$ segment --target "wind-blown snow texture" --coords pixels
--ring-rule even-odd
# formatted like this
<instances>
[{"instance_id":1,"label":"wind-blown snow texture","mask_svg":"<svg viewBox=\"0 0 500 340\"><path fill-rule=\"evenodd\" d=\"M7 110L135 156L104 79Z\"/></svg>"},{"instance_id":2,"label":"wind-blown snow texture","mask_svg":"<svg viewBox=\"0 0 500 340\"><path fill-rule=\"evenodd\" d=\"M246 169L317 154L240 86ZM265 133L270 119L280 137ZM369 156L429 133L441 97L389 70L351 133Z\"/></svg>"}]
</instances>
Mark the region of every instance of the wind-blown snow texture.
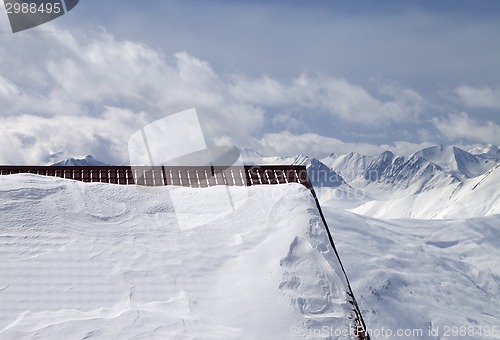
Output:
<instances>
[{"instance_id":1,"label":"wind-blown snow texture","mask_svg":"<svg viewBox=\"0 0 500 340\"><path fill-rule=\"evenodd\" d=\"M258 339L321 338L323 325L331 332L345 329L351 325L343 280L308 192L297 185L249 188L249 200L236 199L234 211L221 215L217 221L196 228L179 230L169 196L176 189L183 209L209 212L214 203L201 200L199 194L215 202L225 191L217 189L156 188L152 194L134 188L82 183L26 175L0 176L1 245L0 250L0 338L30 338L74 334L76 338L142 337L183 339L196 338L254 338ZM243 151L245 162L251 164L306 164L372 339L500 339L500 160L498 147L489 145L466 152L454 147L435 146L405 158L386 152L378 156L366 156L358 154L332 155L320 161L306 157L264 157L250 150Z\"/></svg>"},{"instance_id":2,"label":"wind-blown snow texture","mask_svg":"<svg viewBox=\"0 0 500 340\"><path fill-rule=\"evenodd\" d=\"M455 147L436 146L422 150L406 158L387 151L377 156L368 156L352 153L345 155L332 155L321 160L307 159L302 163L308 164L310 176L321 170L320 179L335 173L337 184L314 182L316 191L346 270L372 339L500 339L500 160L498 147L489 145L468 152ZM295 158L273 158L278 165Z\"/></svg>"},{"instance_id":3,"label":"wind-blown snow texture","mask_svg":"<svg viewBox=\"0 0 500 340\"><path fill-rule=\"evenodd\" d=\"M95 183L89 184L61 179L24 174L0 177L0 339L89 339L282 339L299 338L325 326L349 331L352 326L352 306L347 302L346 283L309 190L297 184L243 188L234 188L232 200L234 207L220 214L218 219L195 228L179 227L175 209L194 208L200 213L209 211L228 194L224 187L201 189L165 187L151 189ZM174 192L176 198L174 207L171 197ZM197 223L201 216L193 216Z\"/></svg>"},{"instance_id":4,"label":"wind-blown snow texture","mask_svg":"<svg viewBox=\"0 0 500 340\"><path fill-rule=\"evenodd\" d=\"M500 339L500 167L495 146L489 146L472 154L454 147L437 146L420 151L408 158L398 157L388 152L375 157L353 154L328 157L322 161L343 177L351 187L317 188L321 203L368 328L373 339L440 339L449 338L478 339ZM463 333L452 333L458 330Z\"/></svg>"},{"instance_id":5,"label":"wind-blown snow texture","mask_svg":"<svg viewBox=\"0 0 500 340\"><path fill-rule=\"evenodd\" d=\"M500 215L457 220L377 219L354 214L331 206L325 210L335 241L366 323L372 339L499 339L500 317L499 307L500 295L500 227ZM461 337L447 333L454 327L472 328L473 332ZM398 330L409 332L407 336L396 336ZM437 334L429 334L429 327L439 330ZM391 336L385 336L388 330L392 331Z\"/></svg>"}]
</instances>

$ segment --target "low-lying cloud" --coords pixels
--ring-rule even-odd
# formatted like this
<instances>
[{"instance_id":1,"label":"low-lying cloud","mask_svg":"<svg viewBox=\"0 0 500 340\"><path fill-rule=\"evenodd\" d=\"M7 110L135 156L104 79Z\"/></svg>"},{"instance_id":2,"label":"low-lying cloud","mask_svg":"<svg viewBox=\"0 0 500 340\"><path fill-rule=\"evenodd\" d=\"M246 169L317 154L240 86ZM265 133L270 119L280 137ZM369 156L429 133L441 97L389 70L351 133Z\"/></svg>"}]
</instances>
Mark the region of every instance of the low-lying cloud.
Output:
<instances>
[{"instance_id":1,"label":"low-lying cloud","mask_svg":"<svg viewBox=\"0 0 500 340\"><path fill-rule=\"evenodd\" d=\"M463 112L459 114L451 114L444 118L434 118L433 123L440 133L447 137L451 141L464 140L487 143L490 143L498 145L500 144L500 126L492 121L488 121L481 123L469 117L467 113Z\"/></svg>"},{"instance_id":2,"label":"low-lying cloud","mask_svg":"<svg viewBox=\"0 0 500 340\"><path fill-rule=\"evenodd\" d=\"M481 108L496 109L500 109L500 88L495 89L487 86L478 87L474 87L465 85L462 85L456 89L456 93L461 101L466 107L473 108Z\"/></svg>"},{"instance_id":3,"label":"low-lying cloud","mask_svg":"<svg viewBox=\"0 0 500 340\"><path fill-rule=\"evenodd\" d=\"M146 45L128 40L120 40L105 32L84 33L59 30L53 34L55 23L46 26L52 33L31 35L27 34L15 39L11 37L0 47L0 99L2 106L0 113L0 163L21 164L40 164L52 161L49 155L80 156L89 153L109 163L127 163L126 145L129 137L144 125L170 114L196 107L205 132L214 142L222 141L244 147L253 146L265 153L282 153L301 152L313 155L323 152L340 152L356 150L368 153L380 152L384 143L372 144L361 141L345 143L339 139L309 131L307 127L333 124L359 128L358 134L403 126L402 131L422 118L430 119L426 111L430 103L417 92L389 81L374 81L369 89L343 78L322 74L303 73L287 81L264 75L255 77L237 73L219 74L205 61L183 52L168 56ZM435 129L451 140L464 137L481 141L498 142L498 126L490 122L482 125L474 122L472 118L463 115L456 117L432 119ZM407 150L422 144L415 131L416 140L408 142ZM488 95L484 95L483 105L497 105ZM466 99L471 89L462 87L461 96ZM467 130L462 128L464 120L475 128ZM396 149L399 142L393 141L389 145Z\"/></svg>"}]
</instances>

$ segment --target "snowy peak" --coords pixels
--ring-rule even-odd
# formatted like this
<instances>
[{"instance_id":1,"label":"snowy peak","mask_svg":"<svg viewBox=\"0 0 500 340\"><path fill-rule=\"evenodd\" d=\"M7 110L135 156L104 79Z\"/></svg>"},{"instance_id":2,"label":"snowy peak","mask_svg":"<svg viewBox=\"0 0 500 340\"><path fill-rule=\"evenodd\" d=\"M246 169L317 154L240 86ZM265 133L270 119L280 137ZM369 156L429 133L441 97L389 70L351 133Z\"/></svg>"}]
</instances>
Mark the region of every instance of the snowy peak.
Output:
<instances>
[{"instance_id":1,"label":"snowy peak","mask_svg":"<svg viewBox=\"0 0 500 340\"><path fill-rule=\"evenodd\" d=\"M494 166L494 162L484 162L481 158L459 148L455 146L444 147L442 144L437 146L429 147L415 153L413 156L419 156L439 166L446 171L462 178L472 178L483 174Z\"/></svg>"},{"instance_id":2,"label":"snowy peak","mask_svg":"<svg viewBox=\"0 0 500 340\"><path fill-rule=\"evenodd\" d=\"M344 179L333 170L323 163L314 158L310 160L310 163L307 168L308 175L312 185L317 188L320 187L327 187L334 188L339 186L344 185L348 186Z\"/></svg>"},{"instance_id":3,"label":"snowy peak","mask_svg":"<svg viewBox=\"0 0 500 340\"><path fill-rule=\"evenodd\" d=\"M309 178L313 186L318 188L323 187L335 188L344 185L348 186L345 180L336 172L319 160L314 158L310 159L308 156L302 155L298 155L290 157L268 156L264 156L252 149L242 149L241 153L245 165L305 165L307 168Z\"/></svg>"},{"instance_id":4,"label":"snowy peak","mask_svg":"<svg viewBox=\"0 0 500 340\"><path fill-rule=\"evenodd\" d=\"M413 186L413 192L418 193L441 187L445 187L451 184L460 182L460 179L454 175L446 172L439 166L419 156L413 156L406 160L403 164L396 172L394 178L397 180L403 181L407 187Z\"/></svg>"},{"instance_id":5,"label":"snowy peak","mask_svg":"<svg viewBox=\"0 0 500 340\"><path fill-rule=\"evenodd\" d=\"M497 146L490 144L486 144L486 145L479 147L477 147L469 151L472 154L480 159L485 165L489 165L491 166L496 164L500 164L500 148Z\"/></svg>"},{"instance_id":6,"label":"snowy peak","mask_svg":"<svg viewBox=\"0 0 500 340\"><path fill-rule=\"evenodd\" d=\"M481 146L469 150L469 154L470 153L477 156L482 156L487 158L491 158L500 159L500 147L490 144L483 144L485 145Z\"/></svg>"},{"instance_id":7,"label":"snowy peak","mask_svg":"<svg viewBox=\"0 0 500 340\"><path fill-rule=\"evenodd\" d=\"M371 156L368 156L353 152L345 155L338 155L332 154L328 157L321 160L324 164L333 169L341 176L346 180L350 182L363 177L368 166L373 161L375 157Z\"/></svg>"},{"instance_id":8,"label":"snowy peak","mask_svg":"<svg viewBox=\"0 0 500 340\"><path fill-rule=\"evenodd\" d=\"M408 190L410 194L419 193L437 187L446 186L459 180L453 176L446 173L437 165L419 156L413 156L407 159L401 156L396 157L394 154L385 152L378 157L374 158L367 168L365 172L364 178L367 182L376 184L378 188L385 190Z\"/></svg>"},{"instance_id":9,"label":"snowy peak","mask_svg":"<svg viewBox=\"0 0 500 340\"><path fill-rule=\"evenodd\" d=\"M387 177L392 175L394 169L399 167L400 163L404 162L404 157L396 157L391 151L386 151L375 158L369 163L364 172L364 179L371 181L377 181L383 177Z\"/></svg>"},{"instance_id":10,"label":"snowy peak","mask_svg":"<svg viewBox=\"0 0 500 340\"><path fill-rule=\"evenodd\" d=\"M435 190L427 190L422 192L418 195L409 195L401 197L395 197L389 200L374 200L366 203L352 210L359 214L380 218L408 218L431 219L468 218L493 215L500 213L500 165L498 165L483 175L475 178L467 179L457 184L435 188Z\"/></svg>"},{"instance_id":11,"label":"snowy peak","mask_svg":"<svg viewBox=\"0 0 500 340\"><path fill-rule=\"evenodd\" d=\"M363 188L368 191L370 195L377 196L391 194L397 191L403 191L407 194L413 194L439 187L443 187L460 180L452 174L445 172L440 166L433 163L418 155L414 155L408 158L401 156L397 156L390 151L386 151L377 156L368 156L355 153L350 153L346 155L331 155L321 161L330 167L347 181L348 184L354 187Z\"/></svg>"},{"instance_id":12,"label":"snowy peak","mask_svg":"<svg viewBox=\"0 0 500 340\"><path fill-rule=\"evenodd\" d=\"M92 156L88 155L83 158L79 159L71 158L52 164L52 166L104 166L109 165L99 161Z\"/></svg>"},{"instance_id":13,"label":"snowy peak","mask_svg":"<svg viewBox=\"0 0 500 340\"><path fill-rule=\"evenodd\" d=\"M273 156L264 156L255 150L246 148L241 150L241 154L244 165L305 165L309 162L309 157L304 155L299 155L287 157Z\"/></svg>"}]
</instances>

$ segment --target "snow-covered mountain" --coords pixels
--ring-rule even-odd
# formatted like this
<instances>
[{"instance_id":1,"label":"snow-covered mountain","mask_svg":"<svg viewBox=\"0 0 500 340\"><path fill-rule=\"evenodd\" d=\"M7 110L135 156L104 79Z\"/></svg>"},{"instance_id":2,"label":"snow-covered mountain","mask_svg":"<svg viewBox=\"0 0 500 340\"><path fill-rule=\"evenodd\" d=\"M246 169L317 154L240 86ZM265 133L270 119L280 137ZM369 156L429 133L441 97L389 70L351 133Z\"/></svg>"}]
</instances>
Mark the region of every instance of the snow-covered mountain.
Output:
<instances>
[{"instance_id":1,"label":"snow-covered mountain","mask_svg":"<svg viewBox=\"0 0 500 340\"><path fill-rule=\"evenodd\" d=\"M459 182L459 179L453 174L445 172L440 166L429 161L421 157L414 155L408 158L401 156L396 156L391 151L387 151L377 156L368 156L355 153L351 153L346 155L337 155L333 154L323 159L322 162L337 172L352 186L358 188L364 188L371 195L375 197L386 197L396 192L401 192L407 194L413 194L439 187L445 187L452 183Z\"/></svg>"},{"instance_id":2,"label":"snow-covered mountain","mask_svg":"<svg viewBox=\"0 0 500 340\"><path fill-rule=\"evenodd\" d=\"M485 144L485 145L474 148L468 151L468 152L474 155L479 156L484 159L494 159L492 160L500 161L500 147L490 144Z\"/></svg>"},{"instance_id":3,"label":"snow-covered mountain","mask_svg":"<svg viewBox=\"0 0 500 340\"><path fill-rule=\"evenodd\" d=\"M307 166L309 178L314 187L323 187L334 188L342 186L350 187L342 177L331 168L326 165L321 161L315 158L310 158L304 155L291 156L287 157L277 156L264 156L252 149L243 149L241 152L245 165L303 165Z\"/></svg>"},{"instance_id":4,"label":"snow-covered mountain","mask_svg":"<svg viewBox=\"0 0 500 340\"><path fill-rule=\"evenodd\" d=\"M263 156L258 152L252 149L246 148L241 149L241 157L245 165L304 165L308 163L309 157L302 155L298 155L289 157L275 156Z\"/></svg>"},{"instance_id":5,"label":"snow-covered mountain","mask_svg":"<svg viewBox=\"0 0 500 340\"><path fill-rule=\"evenodd\" d=\"M483 175L444 187L438 189L426 191L419 194L405 196L388 200L374 200L366 203L352 210L355 213L368 216L380 218L409 218L432 219L469 218L500 214L500 166L498 165Z\"/></svg>"},{"instance_id":6,"label":"snow-covered mountain","mask_svg":"<svg viewBox=\"0 0 500 340\"><path fill-rule=\"evenodd\" d=\"M341 188L358 190L358 199L362 189L363 195L359 202L363 202L367 199L373 201L374 199L389 200L432 191L453 187L463 184L467 180L481 176L500 163L500 149L492 144L476 148L468 152L454 146L447 146L437 145L419 151L408 157L399 156L389 151L384 152L376 156L370 156L352 152L344 155L333 154L320 160L303 155L291 156L265 156L252 149L241 149L241 157L245 165L307 165L310 179L315 188ZM89 155L82 159L76 159L72 158L53 164L63 166L75 165L79 166L106 165Z\"/></svg>"},{"instance_id":7,"label":"snow-covered mountain","mask_svg":"<svg viewBox=\"0 0 500 340\"><path fill-rule=\"evenodd\" d=\"M369 165L374 161L376 157L363 155L355 152L352 152L344 155L331 154L329 157L320 160L325 164L336 171L340 175L349 182L353 182L359 180L365 179L365 172Z\"/></svg>"},{"instance_id":8,"label":"snow-covered mountain","mask_svg":"<svg viewBox=\"0 0 500 340\"><path fill-rule=\"evenodd\" d=\"M481 158L459 148L455 146L450 146L444 147L443 145L439 145L423 149L415 153L413 156L418 156L423 158L428 161L438 165L447 172L455 175L458 177L472 178L483 174L494 166L496 162L488 162Z\"/></svg>"},{"instance_id":9,"label":"snow-covered mountain","mask_svg":"<svg viewBox=\"0 0 500 340\"><path fill-rule=\"evenodd\" d=\"M341 186L349 186L342 177L333 170L317 159L313 158L307 162L308 168L308 176L311 182L314 187L326 187L333 188Z\"/></svg>"},{"instance_id":10,"label":"snow-covered mountain","mask_svg":"<svg viewBox=\"0 0 500 340\"><path fill-rule=\"evenodd\" d=\"M76 334L81 338L94 334L98 337L123 337L157 335L226 338L310 338L347 339L342 336L315 336L312 331L345 329L350 326L345 284L338 275L339 269L326 240L317 211L308 191L295 185L249 188L248 200L235 195L233 213L222 214L214 224L198 217L203 226L186 230L178 228L170 194L183 195L180 205L194 213L219 209L226 190L153 187L149 192L100 183L89 184L25 174L0 177L0 207L3 221L0 225L0 254L8 260L0 263L0 314L0 334L7 338ZM469 339L499 339L500 319L497 308L500 297L500 165L497 146L488 145L467 152L455 147L430 147L405 158L387 151L374 157L358 154L332 155L321 160L306 157L265 157L249 149L241 151L246 164L305 164L358 303L373 340L400 338L433 340L446 337L444 332L466 326ZM396 337L396 330L412 331L411 335ZM63 258L64 266L54 266Z\"/></svg>"},{"instance_id":11,"label":"snow-covered mountain","mask_svg":"<svg viewBox=\"0 0 500 340\"><path fill-rule=\"evenodd\" d=\"M420 151L408 157L399 157L387 152L377 156L366 156L354 153L327 157L321 161L342 176L356 190L319 188L319 198L348 273L368 328L377 330L386 329L386 334L371 332L371 339L406 338L427 340L442 338L446 328L474 325L478 329L489 328L500 329L500 319L497 302L500 298L500 271L498 265L500 258L500 162L496 156L498 147L491 146L469 153L458 148L437 146ZM499 332L482 334L477 331L462 337L469 339L499 339ZM413 330L404 337L394 336L397 329Z\"/></svg>"},{"instance_id":12,"label":"snow-covered mountain","mask_svg":"<svg viewBox=\"0 0 500 340\"><path fill-rule=\"evenodd\" d=\"M308 167L309 177L319 196L323 202L330 202L361 215L383 218L415 218L436 219L458 217L466 218L491 215L500 213L499 182L500 184L500 160L496 158L499 148L492 145L474 149L472 154L455 146L446 146L438 145L421 150L408 157L398 156L388 150L376 156L368 156L353 152L345 155L332 154L320 160L304 156L290 157L265 157L261 155L253 159L261 164L297 164L297 159Z\"/></svg>"},{"instance_id":13,"label":"snow-covered mountain","mask_svg":"<svg viewBox=\"0 0 500 340\"><path fill-rule=\"evenodd\" d=\"M92 156L88 155L83 158L79 159L75 158L69 158L59 162L52 164L52 166L102 166L109 165L99 161Z\"/></svg>"},{"instance_id":14,"label":"snow-covered mountain","mask_svg":"<svg viewBox=\"0 0 500 340\"><path fill-rule=\"evenodd\" d=\"M496 157L500 149L492 145L473 150L474 154L463 150L455 146L446 146L438 145L421 150L408 157L398 156L388 150L376 156L369 156L353 152L343 155L332 154L320 160L312 159L303 155L292 157L274 157L264 156L250 149L243 149L242 154L246 164L302 164L308 167L309 176L315 187L332 187L344 186L363 190L367 197L389 200L458 185L469 179L474 178L482 175L500 163L500 158Z\"/></svg>"}]
</instances>

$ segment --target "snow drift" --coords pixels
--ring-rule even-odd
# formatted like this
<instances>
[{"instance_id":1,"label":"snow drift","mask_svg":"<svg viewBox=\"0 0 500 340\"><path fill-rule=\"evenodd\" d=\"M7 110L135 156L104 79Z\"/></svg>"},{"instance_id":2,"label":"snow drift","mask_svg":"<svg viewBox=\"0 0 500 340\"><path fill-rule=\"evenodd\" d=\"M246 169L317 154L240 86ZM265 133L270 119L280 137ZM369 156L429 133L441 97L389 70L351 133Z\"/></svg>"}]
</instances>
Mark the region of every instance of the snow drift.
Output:
<instances>
[{"instance_id":1,"label":"snow drift","mask_svg":"<svg viewBox=\"0 0 500 340\"><path fill-rule=\"evenodd\" d=\"M233 188L247 192L243 195L233 195L233 208L220 212L218 219L194 228L179 228L175 209L181 207L202 213L211 209L226 192L223 187L200 189L173 187L141 188L96 183L88 184L61 179L24 174L0 177L0 339L39 338L73 338L232 339L280 339L301 338L319 330L350 330L353 326L351 305L348 301L345 280L309 190L298 184ZM323 334L315 338L330 338L333 333ZM176 205L172 204L171 195L176 192ZM332 338L351 338L346 335Z\"/></svg>"}]
</instances>

